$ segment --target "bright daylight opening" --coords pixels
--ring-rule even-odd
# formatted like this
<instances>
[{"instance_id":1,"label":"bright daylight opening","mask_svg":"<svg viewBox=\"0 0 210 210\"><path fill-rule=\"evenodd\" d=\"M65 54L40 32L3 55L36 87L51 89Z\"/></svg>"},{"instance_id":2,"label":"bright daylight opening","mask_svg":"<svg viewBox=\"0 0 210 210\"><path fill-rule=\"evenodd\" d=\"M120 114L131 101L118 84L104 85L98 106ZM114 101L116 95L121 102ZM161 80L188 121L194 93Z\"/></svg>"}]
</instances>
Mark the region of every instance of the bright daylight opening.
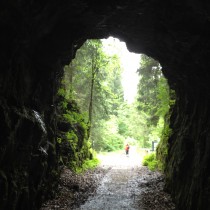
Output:
<instances>
[{"instance_id":1,"label":"bright daylight opening","mask_svg":"<svg viewBox=\"0 0 210 210\"><path fill-rule=\"evenodd\" d=\"M129 104L133 103L137 93L137 85L139 81L139 75L137 72L138 67L139 69L140 61L140 54L136 54L128 51L127 47L125 42L121 42L119 39L111 37L107 38L109 39L102 39L103 47L106 53L111 55L115 55L115 54L119 56L122 68L123 69L122 74L122 80L121 80L124 92L124 98Z\"/></svg>"},{"instance_id":2,"label":"bright daylight opening","mask_svg":"<svg viewBox=\"0 0 210 210\"><path fill-rule=\"evenodd\" d=\"M169 109L169 88L166 80L162 73L160 64L155 60L145 55L136 54L128 51L125 43L116 38L110 37L108 39L96 40L87 40L77 52L75 58L65 69L62 85L59 92L67 101L71 101L71 110L68 110L67 102L63 102L63 106L66 111L65 118L72 124L79 122L81 127L85 130L87 130L85 139L92 149L98 153L105 152L116 152L131 156L137 153L141 156L155 151L158 142L160 141L165 124L165 117ZM74 145L75 137L74 129L66 135L68 140ZM151 167L158 167L153 161ZM129 145L129 150L126 150L127 144Z\"/></svg>"},{"instance_id":3,"label":"bright daylight opening","mask_svg":"<svg viewBox=\"0 0 210 210\"><path fill-rule=\"evenodd\" d=\"M170 100L169 95L171 95L167 82L162 73L160 64L155 60L145 55L132 53L127 50L125 43L116 38L111 37L107 39L97 40L88 40L77 51L76 56L69 65L65 66L64 75L61 86L58 92L59 104L56 110L61 113L61 121L58 125L61 131L58 139L58 143L61 149L63 155L60 162L76 172L83 172L94 167L96 171L90 169L78 184L78 189L82 189L79 197L88 196L92 187L93 180L96 174L106 173L98 188L79 209L130 209L130 207L135 205L142 207L141 199L150 200L151 196L139 196L139 192L143 190L143 186L138 185L146 180L151 181L151 177L155 177L155 182L149 187L153 193L157 186L157 181L159 185L160 175L155 169L163 170L164 166L164 159L167 153L166 138L170 131L169 127L167 123ZM66 175L65 180L74 180L76 176L66 170ZM158 141L161 151L157 157L155 152ZM162 189L157 189L153 197L157 198L157 196ZM85 184L85 180L90 180L90 185ZM139 198L138 202L132 198ZM83 187L91 185L88 189ZM142 180L141 176L147 177ZM142 167L142 164L149 167Z\"/></svg>"}]
</instances>

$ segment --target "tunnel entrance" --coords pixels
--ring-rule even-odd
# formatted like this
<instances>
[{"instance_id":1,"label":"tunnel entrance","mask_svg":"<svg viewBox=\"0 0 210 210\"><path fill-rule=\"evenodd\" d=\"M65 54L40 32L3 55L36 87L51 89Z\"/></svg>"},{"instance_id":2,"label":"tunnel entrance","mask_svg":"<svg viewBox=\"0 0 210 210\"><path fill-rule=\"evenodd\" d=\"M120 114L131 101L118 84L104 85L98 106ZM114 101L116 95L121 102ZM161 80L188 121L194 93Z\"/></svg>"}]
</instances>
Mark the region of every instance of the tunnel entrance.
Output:
<instances>
[{"instance_id":1,"label":"tunnel entrance","mask_svg":"<svg viewBox=\"0 0 210 210\"><path fill-rule=\"evenodd\" d=\"M126 42L129 50L133 52L147 54L161 63L163 73L167 79L170 87L176 91L177 99L170 120L170 125L173 131L169 139L165 173L166 177L166 188L171 192L178 210L205 209L210 206L209 180L210 174L209 164L210 158L209 129L210 125L209 114L210 98L209 71L210 43L209 39L210 31L209 21L210 6L208 1L157 1L152 0L146 1L135 0L131 2L126 0L101 2L80 0L76 3L72 1L53 2L48 0L40 2L34 1L26 2L21 0L2 2L0 9L0 24L1 28L0 41L2 50L0 54L0 116L1 120L0 125L0 209L38 209L44 199L55 194L60 173L60 152L65 153L65 148L59 148L60 138L57 139L57 130L67 131L69 127L65 120L59 119L59 114L62 109L62 105L58 105L60 98L56 96L64 66L74 58L76 52L87 39L101 39L111 35L117 37ZM79 145L76 151L82 147L81 139L85 136L85 132L78 132L79 139L72 134ZM63 102L63 106L71 106L77 113L77 106L72 103ZM91 152L84 150L81 157L91 157ZM84 126L82 122L73 129L82 130Z\"/></svg>"},{"instance_id":2,"label":"tunnel entrance","mask_svg":"<svg viewBox=\"0 0 210 210\"><path fill-rule=\"evenodd\" d=\"M69 154L63 154L62 159L67 158L68 160L65 165L72 167L72 162L76 163L75 167L81 167L81 161L77 154L80 154L84 141L91 144L91 148L97 152L123 151L126 144L136 148L142 153L154 151L154 142L159 143L161 139L160 148L164 147L165 154L167 151L167 139L169 135L169 130L165 131L165 137L161 140L163 131L168 126L169 112L170 105L172 107L172 91L169 87L165 78L162 73L160 64L156 61L148 56L131 53L126 49L126 44L115 38L111 37L109 39L97 40L87 40L77 52L75 59L68 65L64 69L64 75L58 93L61 101L59 103L61 119L70 125L64 136L64 131L60 125L62 133L59 133L58 141L60 145L69 144ZM160 170L164 170L165 161L166 155L160 155L161 166ZM77 133L85 130L82 137Z\"/></svg>"},{"instance_id":3,"label":"tunnel entrance","mask_svg":"<svg viewBox=\"0 0 210 210\"><path fill-rule=\"evenodd\" d=\"M84 164L80 158L84 151L89 149L86 144L91 144L92 149L96 151L93 157L82 157L88 159L89 164L94 161L96 157L101 161L100 166L95 170L98 172L91 172L78 175L84 183L75 178L72 172L65 168L61 177L65 177L60 187L62 196L57 196L55 200L50 200L42 206L42 210L48 210L55 204L61 208L82 209L132 209L147 208L149 203L149 208L156 208L175 209L169 194L163 192L163 178L160 172L152 172L141 165L143 156L151 151L153 141L161 138L161 134L164 127L164 119L166 114L168 114L170 104L169 87L166 80L161 71L161 67L159 63L153 59L145 55L134 55L136 59L131 61L126 67L122 65L122 59L132 59L128 52L122 56L123 53L122 44L117 38L110 38L107 40L88 40L78 49L75 57L71 63L64 68L64 75L57 95L61 99L59 104L64 112L64 119L70 124L69 129L64 136L64 129L59 137L59 144L64 147L68 144L67 149L70 153L61 154L61 158L64 164L72 170L78 172L88 165L86 159ZM134 83L129 74L133 74L131 69L134 61L136 64L133 71L136 80L135 94L132 99L124 96L123 82L127 84ZM87 132L82 140L78 135L82 129L86 129ZM129 154L124 153L124 146L128 143L130 147ZM91 179L96 179L96 175L104 177L96 183ZM67 185L72 194L69 200L69 193L65 193L66 186ZM153 170L158 168L154 164L156 159L151 164ZM152 202L158 197L162 202ZM90 185L92 185L89 190L85 185ZM63 206L61 200L66 200ZM79 140L82 146L78 147ZM150 188L146 188L145 185L150 185ZM75 184L78 189L73 189ZM79 197L75 199L75 193ZM123 47L127 49L124 42ZM122 78L124 73L126 78ZM137 185L141 183L141 188ZM161 186L156 189L156 185ZM166 143L163 147L167 148Z\"/></svg>"}]
</instances>

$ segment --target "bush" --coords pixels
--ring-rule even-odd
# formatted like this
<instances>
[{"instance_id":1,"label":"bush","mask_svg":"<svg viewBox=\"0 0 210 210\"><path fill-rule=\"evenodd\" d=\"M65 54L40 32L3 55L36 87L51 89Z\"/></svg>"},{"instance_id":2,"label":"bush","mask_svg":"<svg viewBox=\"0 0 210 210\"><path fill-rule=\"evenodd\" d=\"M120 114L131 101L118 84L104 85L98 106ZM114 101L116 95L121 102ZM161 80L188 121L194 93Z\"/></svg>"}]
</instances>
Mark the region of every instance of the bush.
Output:
<instances>
[{"instance_id":1,"label":"bush","mask_svg":"<svg viewBox=\"0 0 210 210\"><path fill-rule=\"evenodd\" d=\"M155 153L151 153L151 154L146 155L143 160L143 164L144 166L148 166L148 168L152 171L156 170L158 165L158 160L157 162Z\"/></svg>"},{"instance_id":2,"label":"bush","mask_svg":"<svg viewBox=\"0 0 210 210\"><path fill-rule=\"evenodd\" d=\"M82 166L81 168L77 168L76 171L77 173L81 173L86 171L90 169L94 169L98 166L100 162L97 158L93 158L92 160L85 160L85 161Z\"/></svg>"}]
</instances>

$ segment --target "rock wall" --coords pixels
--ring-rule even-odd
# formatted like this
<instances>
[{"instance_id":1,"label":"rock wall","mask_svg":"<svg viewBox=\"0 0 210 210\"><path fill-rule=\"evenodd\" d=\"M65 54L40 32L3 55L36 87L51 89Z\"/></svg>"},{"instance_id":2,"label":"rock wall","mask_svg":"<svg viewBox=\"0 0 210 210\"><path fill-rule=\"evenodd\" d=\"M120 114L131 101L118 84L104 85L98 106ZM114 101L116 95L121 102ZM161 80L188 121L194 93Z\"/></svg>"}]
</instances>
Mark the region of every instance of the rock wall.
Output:
<instances>
[{"instance_id":1,"label":"rock wall","mask_svg":"<svg viewBox=\"0 0 210 210\"><path fill-rule=\"evenodd\" d=\"M205 204L209 209L210 168L209 163L210 153L209 134L209 120L210 59L210 5L207 1L187 0L167 1L144 0L98 1L93 0L63 1L52 0L40 1L9 0L0 2L0 50L0 151L0 209L37 209L42 199L56 187L56 179L58 172L58 162L55 139L56 133L56 109L54 96L59 85L59 79L62 75L64 65L70 62L76 51L87 38L104 38L110 35L115 36L125 41L130 50L134 52L144 53L158 60L163 67L163 71L168 80L171 87L176 90L177 100L171 120L173 134L170 138L166 172L167 178L167 187L172 194L179 210L190 209L206 209Z\"/></svg>"}]
</instances>

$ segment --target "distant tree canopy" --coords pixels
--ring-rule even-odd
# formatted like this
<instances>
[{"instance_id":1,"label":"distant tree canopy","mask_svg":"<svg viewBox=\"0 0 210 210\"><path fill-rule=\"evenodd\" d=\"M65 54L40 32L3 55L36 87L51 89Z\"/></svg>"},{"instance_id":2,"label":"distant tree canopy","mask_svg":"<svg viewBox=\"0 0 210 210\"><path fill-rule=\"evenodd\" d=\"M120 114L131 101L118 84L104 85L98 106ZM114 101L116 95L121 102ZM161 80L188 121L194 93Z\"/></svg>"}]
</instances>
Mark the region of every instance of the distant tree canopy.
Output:
<instances>
[{"instance_id":1,"label":"distant tree canopy","mask_svg":"<svg viewBox=\"0 0 210 210\"><path fill-rule=\"evenodd\" d=\"M122 148L123 144L122 137L116 146L117 137L115 135L118 129L114 119L117 114L117 109L123 101L123 89L121 83L121 77L122 69L120 65L120 61L118 55L108 56L103 50L103 46L101 40L87 40L83 46L77 51L76 57L68 67L66 65L64 81L69 97L75 98L79 106L85 117L86 121L89 125L89 137L93 143L93 147L97 150L103 150L105 149L110 150ZM107 125L112 122L112 127L116 126L116 129L112 129L110 125ZM111 129L114 133L108 135Z\"/></svg>"},{"instance_id":2,"label":"distant tree canopy","mask_svg":"<svg viewBox=\"0 0 210 210\"><path fill-rule=\"evenodd\" d=\"M162 130L164 125L164 117L168 112L170 107L170 103L169 88L167 81L163 75L161 69L159 62L145 55L141 55L140 67L137 71L140 77L138 86L137 107L140 113L144 113L147 117L145 123L147 126L147 130L149 134L143 145L146 146L153 140L160 139Z\"/></svg>"},{"instance_id":3,"label":"distant tree canopy","mask_svg":"<svg viewBox=\"0 0 210 210\"><path fill-rule=\"evenodd\" d=\"M121 81L121 77L123 70L119 56L115 54L110 55L104 51L102 40L87 40L81 48L77 51L75 59L64 69L63 85L66 99L75 100L79 107L87 127L87 135L92 144L92 147L97 151L111 151L123 148L125 143L139 144L142 147L151 147L151 141L160 138L164 123L164 117L169 109L169 88L167 82L162 73L160 64L155 60L150 58L145 55L141 55L140 66L137 71L139 76L138 92L136 100L132 104L128 104L124 99L124 93Z\"/></svg>"}]
</instances>

